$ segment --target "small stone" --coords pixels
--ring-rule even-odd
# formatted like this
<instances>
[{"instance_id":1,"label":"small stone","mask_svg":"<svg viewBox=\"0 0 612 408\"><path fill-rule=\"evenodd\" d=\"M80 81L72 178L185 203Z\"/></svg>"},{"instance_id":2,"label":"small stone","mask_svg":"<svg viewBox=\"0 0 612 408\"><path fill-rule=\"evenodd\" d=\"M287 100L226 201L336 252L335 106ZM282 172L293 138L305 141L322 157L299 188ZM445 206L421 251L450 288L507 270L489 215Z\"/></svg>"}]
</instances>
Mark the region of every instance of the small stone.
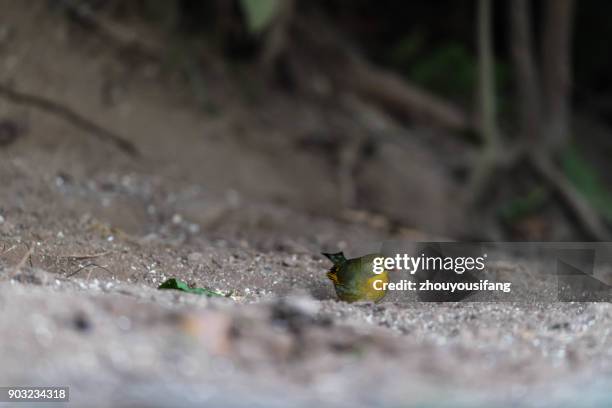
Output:
<instances>
[{"instance_id":1,"label":"small stone","mask_svg":"<svg viewBox=\"0 0 612 408\"><path fill-rule=\"evenodd\" d=\"M559 322L550 326L550 329L553 330L564 330L569 329L570 325L569 322Z\"/></svg>"},{"instance_id":2,"label":"small stone","mask_svg":"<svg viewBox=\"0 0 612 408\"><path fill-rule=\"evenodd\" d=\"M282 264L283 266L288 267L293 267L297 265L297 260L295 256L291 257L288 257L284 259L283 258Z\"/></svg>"},{"instance_id":3,"label":"small stone","mask_svg":"<svg viewBox=\"0 0 612 408\"><path fill-rule=\"evenodd\" d=\"M76 314L73 321L74 327L77 331L82 332L87 332L91 330L92 326L91 322L90 321L87 316L83 313L79 313L77 314Z\"/></svg>"}]
</instances>

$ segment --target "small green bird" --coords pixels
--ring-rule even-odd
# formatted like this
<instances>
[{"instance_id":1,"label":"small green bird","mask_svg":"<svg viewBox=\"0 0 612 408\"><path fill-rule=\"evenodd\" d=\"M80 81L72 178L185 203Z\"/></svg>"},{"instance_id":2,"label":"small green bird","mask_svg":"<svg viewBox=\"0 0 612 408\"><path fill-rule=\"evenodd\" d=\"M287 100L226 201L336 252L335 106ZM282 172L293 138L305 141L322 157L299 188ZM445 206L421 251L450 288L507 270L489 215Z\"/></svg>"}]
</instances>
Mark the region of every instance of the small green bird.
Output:
<instances>
[{"instance_id":1,"label":"small green bird","mask_svg":"<svg viewBox=\"0 0 612 408\"><path fill-rule=\"evenodd\" d=\"M383 284L388 283L389 279L388 271L384 271L380 274L373 273L373 264L374 258L381 256L377 254L372 254L357 258L351 259L347 259L342 252L330 254L328 253L321 253L335 263L326 275L333 283L337 296L342 300L347 302L364 301L370 301L379 302L386 294L386 284L383 290Z\"/></svg>"}]
</instances>

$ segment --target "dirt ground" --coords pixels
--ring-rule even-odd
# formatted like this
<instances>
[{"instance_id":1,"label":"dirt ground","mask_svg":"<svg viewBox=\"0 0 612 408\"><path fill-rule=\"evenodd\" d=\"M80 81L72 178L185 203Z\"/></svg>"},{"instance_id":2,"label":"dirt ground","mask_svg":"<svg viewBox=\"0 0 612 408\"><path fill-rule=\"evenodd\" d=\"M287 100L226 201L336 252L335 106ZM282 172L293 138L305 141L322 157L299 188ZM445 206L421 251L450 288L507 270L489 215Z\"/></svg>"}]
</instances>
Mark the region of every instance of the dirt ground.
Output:
<instances>
[{"instance_id":1,"label":"dirt ground","mask_svg":"<svg viewBox=\"0 0 612 408\"><path fill-rule=\"evenodd\" d=\"M0 120L16 121L18 140L0 150L0 385L70 385L71 406L96 407L272 407L301 406L458 407L521 406L538 407L607 407L612 405L612 307L606 303L488 303L430 304L389 299L377 305L338 303L325 273L329 265L319 252L344 248L349 256L368 252L387 239L434 239L419 228L393 228L385 217L342 209L333 164L321 154L296 148L296 140L307 131L316 133L321 113L282 94L266 94L266 103L234 102L243 90L212 67L207 90L213 109L203 110L180 83L155 63L120 60L114 47L50 14L44 2L20 1L0 14L0 80L21 90L55 99L128 137L143 153L136 160L57 117L0 99ZM170 276L229 294L226 298L206 298L155 288ZM441 201L431 187L411 215L417 221L427 203Z\"/></svg>"}]
</instances>

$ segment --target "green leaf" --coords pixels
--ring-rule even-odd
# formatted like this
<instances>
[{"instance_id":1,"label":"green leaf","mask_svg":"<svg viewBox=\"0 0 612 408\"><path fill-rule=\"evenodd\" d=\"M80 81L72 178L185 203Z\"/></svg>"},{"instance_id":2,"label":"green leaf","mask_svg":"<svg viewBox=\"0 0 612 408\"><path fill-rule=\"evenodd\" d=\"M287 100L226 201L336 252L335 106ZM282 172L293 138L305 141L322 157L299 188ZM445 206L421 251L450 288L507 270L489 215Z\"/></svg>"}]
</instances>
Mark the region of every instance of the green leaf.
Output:
<instances>
[{"instance_id":1,"label":"green leaf","mask_svg":"<svg viewBox=\"0 0 612 408\"><path fill-rule=\"evenodd\" d=\"M499 211L500 216L507 222L512 223L537 211L545 204L550 194L549 191L542 187L536 187L525 196L517 197L501 207Z\"/></svg>"},{"instance_id":2,"label":"green leaf","mask_svg":"<svg viewBox=\"0 0 612 408\"><path fill-rule=\"evenodd\" d=\"M568 178L585 198L608 222L612 222L612 194L605 186L596 170L581 154L574 146L567 150L562 158L562 162L565 173Z\"/></svg>"},{"instance_id":3,"label":"green leaf","mask_svg":"<svg viewBox=\"0 0 612 408\"><path fill-rule=\"evenodd\" d=\"M467 48L461 43L452 42L437 48L410 64L408 71L409 78L425 88L450 97L458 97L458 98L471 96L477 80L477 61L475 57L471 55ZM453 75L448 75L449 70L452 70Z\"/></svg>"},{"instance_id":4,"label":"green leaf","mask_svg":"<svg viewBox=\"0 0 612 408\"><path fill-rule=\"evenodd\" d=\"M281 5L280 0L241 0L241 6L245 14L249 30L253 33L256 34L267 28L278 13Z\"/></svg>"},{"instance_id":5,"label":"green leaf","mask_svg":"<svg viewBox=\"0 0 612 408\"><path fill-rule=\"evenodd\" d=\"M223 297L224 295L222 294L207 288L191 287L184 281L174 278L168 279L160 285L159 285L158 289L172 289L194 294L200 295L204 295L210 297Z\"/></svg>"}]
</instances>

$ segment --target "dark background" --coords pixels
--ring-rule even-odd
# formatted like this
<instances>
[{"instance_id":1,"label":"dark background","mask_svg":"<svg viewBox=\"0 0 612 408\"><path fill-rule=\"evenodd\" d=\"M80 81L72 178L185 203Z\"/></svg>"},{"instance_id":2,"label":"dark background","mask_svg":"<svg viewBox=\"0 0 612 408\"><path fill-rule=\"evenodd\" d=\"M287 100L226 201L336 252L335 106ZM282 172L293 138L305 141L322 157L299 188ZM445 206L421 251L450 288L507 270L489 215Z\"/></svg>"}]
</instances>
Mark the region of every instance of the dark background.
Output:
<instances>
[{"instance_id":1,"label":"dark background","mask_svg":"<svg viewBox=\"0 0 612 408\"><path fill-rule=\"evenodd\" d=\"M98 93L101 109L112 109L143 71L154 72L155 82L171 92L180 91L185 113L197 110L202 120L225 118L237 124L219 137L238 142L231 154L233 163L242 162L254 149L263 152L269 172L288 175L282 183L294 193L266 189L267 175L245 164L245 170L258 180L218 181L221 189L231 188L314 213L339 217L349 209L383 217L392 234L405 227L455 238L485 240L604 240L609 238L612 209L610 182L611 59L607 51L610 32L608 1L504 1L490 2L466 1L404 2L390 1L177 1L142 0L126 2L109 0L53 1L45 3L46 14L67 22L67 38L75 48L84 47L89 53L112 49L113 66L101 75ZM482 13L492 28L479 34L479 7L489 4L492 10ZM3 125L7 134L21 127L18 119L8 117ZM526 23L522 42L513 29L519 20ZM525 62L533 67L534 77L529 79L518 66ZM207 184L210 175L195 171L200 182ZM5 29L7 42L20 23ZM486 63L486 50L490 55L490 70L480 70ZM481 39L492 44L488 51L478 45ZM10 73L5 83L20 85ZM78 71L79 66L65 66L63 72ZM155 136L151 136L144 144L156 146ZM179 152L169 160L184 160ZM189 144L177 138L174 145Z\"/></svg>"}]
</instances>

